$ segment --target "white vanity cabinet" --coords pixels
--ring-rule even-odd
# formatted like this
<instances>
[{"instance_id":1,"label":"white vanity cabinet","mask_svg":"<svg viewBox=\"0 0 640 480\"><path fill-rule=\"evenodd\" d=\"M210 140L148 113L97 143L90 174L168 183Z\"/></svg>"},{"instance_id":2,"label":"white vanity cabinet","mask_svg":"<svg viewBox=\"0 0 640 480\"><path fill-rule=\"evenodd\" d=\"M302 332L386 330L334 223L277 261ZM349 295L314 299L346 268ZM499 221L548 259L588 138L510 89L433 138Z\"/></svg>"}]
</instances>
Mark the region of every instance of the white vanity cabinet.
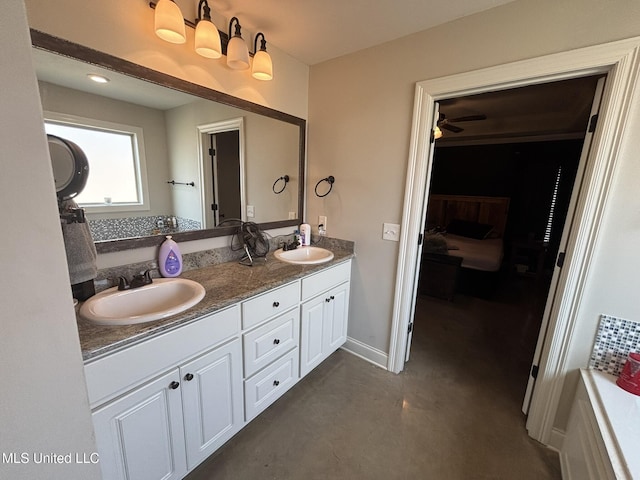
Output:
<instances>
[{"instance_id":1,"label":"white vanity cabinet","mask_svg":"<svg viewBox=\"0 0 640 480\"><path fill-rule=\"evenodd\" d=\"M350 261L335 267L303 279L302 286L301 324L300 361L300 374L302 378L343 344L345 343L347 334L350 284Z\"/></svg>"},{"instance_id":2,"label":"white vanity cabinet","mask_svg":"<svg viewBox=\"0 0 640 480\"><path fill-rule=\"evenodd\" d=\"M304 376L346 341L351 261L349 260L248 299L234 305L112 353L86 362L85 372L103 478L107 480L179 480L227 441L247 423L279 398Z\"/></svg>"},{"instance_id":3,"label":"white vanity cabinet","mask_svg":"<svg viewBox=\"0 0 640 480\"><path fill-rule=\"evenodd\" d=\"M110 480L156 480L179 479L235 434L244 425L242 389L242 362L239 307L235 306L197 321L86 365L85 369L91 404L99 403L92 413L103 478ZM111 391L104 402L96 395L103 395L108 391L94 387L102 382L109 384ZM167 370L162 369L168 364L172 366Z\"/></svg>"}]
</instances>

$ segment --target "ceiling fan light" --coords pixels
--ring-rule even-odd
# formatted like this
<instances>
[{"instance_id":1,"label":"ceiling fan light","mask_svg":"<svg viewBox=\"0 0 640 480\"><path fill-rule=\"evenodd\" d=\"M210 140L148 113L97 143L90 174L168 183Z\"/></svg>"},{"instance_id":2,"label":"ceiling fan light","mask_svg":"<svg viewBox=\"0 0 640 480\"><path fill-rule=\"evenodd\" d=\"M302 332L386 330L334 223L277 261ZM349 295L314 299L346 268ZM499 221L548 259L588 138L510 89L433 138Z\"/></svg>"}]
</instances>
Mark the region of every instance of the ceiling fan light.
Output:
<instances>
[{"instance_id":1,"label":"ceiling fan light","mask_svg":"<svg viewBox=\"0 0 640 480\"><path fill-rule=\"evenodd\" d=\"M176 44L181 44L186 42L186 31L183 16L179 6L170 0L159 0L155 8L154 23L154 27L156 35L165 41Z\"/></svg>"},{"instance_id":2,"label":"ceiling fan light","mask_svg":"<svg viewBox=\"0 0 640 480\"><path fill-rule=\"evenodd\" d=\"M204 57L214 59L222 57L222 52L220 36L217 28L210 20L201 20L196 24L195 37L195 51L200 55Z\"/></svg>"},{"instance_id":3,"label":"ceiling fan light","mask_svg":"<svg viewBox=\"0 0 640 480\"><path fill-rule=\"evenodd\" d=\"M436 140L442 137L443 136L443 132L437 125L434 129L434 139L436 139Z\"/></svg>"},{"instance_id":4,"label":"ceiling fan light","mask_svg":"<svg viewBox=\"0 0 640 480\"><path fill-rule=\"evenodd\" d=\"M241 36L233 36L229 41L227 48L227 64L229 68L236 70L241 70L248 69L250 65L249 60L249 53L248 48Z\"/></svg>"},{"instance_id":5,"label":"ceiling fan light","mask_svg":"<svg viewBox=\"0 0 640 480\"><path fill-rule=\"evenodd\" d=\"M273 76L273 67L271 58L269 54L265 50L261 50L256 52L253 59L252 74L253 77L259 80L263 80L265 81L272 80Z\"/></svg>"}]
</instances>

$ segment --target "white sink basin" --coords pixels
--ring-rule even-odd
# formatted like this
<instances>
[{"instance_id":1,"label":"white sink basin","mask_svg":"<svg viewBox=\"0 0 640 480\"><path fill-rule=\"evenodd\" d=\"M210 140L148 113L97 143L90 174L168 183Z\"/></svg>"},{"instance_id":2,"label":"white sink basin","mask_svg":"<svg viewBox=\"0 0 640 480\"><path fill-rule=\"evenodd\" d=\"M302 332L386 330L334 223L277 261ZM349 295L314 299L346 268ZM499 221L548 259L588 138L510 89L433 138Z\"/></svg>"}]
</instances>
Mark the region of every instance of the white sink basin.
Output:
<instances>
[{"instance_id":1,"label":"white sink basin","mask_svg":"<svg viewBox=\"0 0 640 480\"><path fill-rule=\"evenodd\" d=\"M118 291L117 287L110 288L88 299L81 307L79 312L81 317L93 323L104 325L130 325L162 319L186 310L200 302L206 293L204 287L195 281L181 278L161 278L153 280L153 283L134 289Z\"/></svg>"},{"instance_id":2,"label":"white sink basin","mask_svg":"<svg viewBox=\"0 0 640 480\"><path fill-rule=\"evenodd\" d=\"M311 246L306 246L291 250L285 251L281 249L276 250L274 253L275 257L280 260L288 263L297 264L319 264L331 261L334 257L334 254L330 251L323 248Z\"/></svg>"}]
</instances>

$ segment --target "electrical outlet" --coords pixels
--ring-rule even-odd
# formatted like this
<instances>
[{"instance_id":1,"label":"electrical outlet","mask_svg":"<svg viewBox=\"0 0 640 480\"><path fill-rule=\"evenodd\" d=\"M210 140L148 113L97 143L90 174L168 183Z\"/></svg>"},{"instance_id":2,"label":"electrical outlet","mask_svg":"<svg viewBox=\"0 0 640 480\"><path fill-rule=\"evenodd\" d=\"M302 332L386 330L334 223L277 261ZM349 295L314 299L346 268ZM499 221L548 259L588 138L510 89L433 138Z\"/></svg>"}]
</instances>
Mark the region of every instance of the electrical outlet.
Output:
<instances>
[{"instance_id":1,"label":"electrical outlet","mask_svg":"<svg viewBox=\"0 0 640 480\"><path fill-rule=\"evenodd\" d=\"M319 216L318 219L318 225L323 225L325 230L327 229L327 217L325 216Z\"/></svg>"},{"instance_id":2,"label":"electrical outlet","mask_svg":"<svg viewBox=\"0 0 640 480\"><path fill-rule=\"evenodd\" d=\"M247 205L247 217L250 218L254 218L255 216L255 207L252 205Z\"/></svg>"},{"instance_id":3,"label":"electrical outlet","mask_svg":"<svg viewBox=\"0 0 640 480\"><path fill-rule=\"evenodd\" d=\"M396 241L397 243L400 239L400 224L384 223L383 226L383 233L382 238L385 240Z\"/></svg>"}]
</instances>

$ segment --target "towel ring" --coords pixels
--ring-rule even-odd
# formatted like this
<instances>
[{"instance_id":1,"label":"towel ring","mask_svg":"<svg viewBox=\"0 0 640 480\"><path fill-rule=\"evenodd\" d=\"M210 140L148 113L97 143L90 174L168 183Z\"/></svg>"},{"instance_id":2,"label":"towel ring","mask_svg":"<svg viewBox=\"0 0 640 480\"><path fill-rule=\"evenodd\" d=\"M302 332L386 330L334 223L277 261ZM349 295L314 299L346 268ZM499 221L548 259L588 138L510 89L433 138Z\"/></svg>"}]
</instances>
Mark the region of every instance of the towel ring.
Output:
<instances>
[{"instance_id":1,"label":"towel ring","mask_svg":"<svg viewBox=\"0 0 640 480\"><path fill-rule=\"evenodd\" d=\"M285 190L286 186L290 179L289 175L285 175L280 177L273 183L272 189L275 194L279 194L283 192ZM276 191L276 185L279 181L283 181L284 182L282 188Z\"/></svg>"},{"instance_id":2,"label":"towel ring","mask_svg":"<svg viewBox=\"0 0 640 480\"><path fill-rule=\"evenodd\" d=\"M320 180L319 180L315 187L315 192L316 196L321 197L319 198L325 197L332 191L333 185L335 181L335 177L333 176L329 176ZM318 193L318 186L324 181L328 182L330 186L328 191L322 195Z\"/></svg>"}]
</instances>

